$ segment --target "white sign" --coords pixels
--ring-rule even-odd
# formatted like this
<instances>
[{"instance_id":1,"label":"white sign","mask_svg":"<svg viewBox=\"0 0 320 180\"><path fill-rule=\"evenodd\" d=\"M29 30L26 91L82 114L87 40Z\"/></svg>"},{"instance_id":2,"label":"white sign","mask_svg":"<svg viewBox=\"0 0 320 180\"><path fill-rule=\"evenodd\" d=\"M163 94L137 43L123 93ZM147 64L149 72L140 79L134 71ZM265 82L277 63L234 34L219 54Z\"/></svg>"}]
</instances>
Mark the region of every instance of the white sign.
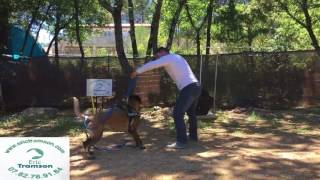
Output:
<instances>
[{"instance_id":1,"label":"white sign","mask_svg":"<svg viewBox=\"0 0 320 180\"><path fill-rule=\"evenodd\" d=\"M1 179L12 180L40 179L53 180L61 179L66 180L70 180L70 157L69 138L67 137L0 137L0 175Z\"/></svg>"},{"instance_id":2,"label":"white sign","mask_svg":"<svg viewBox=\"0 0 320 180\"><path fill-rule=\"evenodd\" d=\"M112 96L112 79L87 79L87 96Z\"/></svg>"}]
</instances>

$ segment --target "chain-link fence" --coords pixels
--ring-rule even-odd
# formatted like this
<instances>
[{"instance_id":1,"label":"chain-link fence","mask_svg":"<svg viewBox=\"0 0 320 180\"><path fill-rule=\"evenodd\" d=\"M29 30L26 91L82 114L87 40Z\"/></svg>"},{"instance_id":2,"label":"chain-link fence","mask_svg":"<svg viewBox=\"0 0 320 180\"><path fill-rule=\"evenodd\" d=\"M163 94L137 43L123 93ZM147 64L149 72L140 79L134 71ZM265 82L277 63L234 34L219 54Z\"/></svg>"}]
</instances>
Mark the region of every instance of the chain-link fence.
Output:
<instances>
[{"instance_id":1,"label":"chain-link fence","mask_svg":"<svg viewBox=\"0 0 320 180\"><path fill-rule=\"evenodd\" d=\"M251 106L260 107L278 108L291 107L297 105L302 99L305 86L305 73L312 68L312 62L316 61L317 57L315 53L311 51L303 51L299 52L288 52L266 53L247 52L234 54L211 55L207 57L203 56L202 73L202 85L212 97L216 88L216 103L217 107ZM86 78L112 78L114 81L114 91L117 97L123 95L127 89L128 78L122 74L120 65L116 57L108 57L84 58L85 65L82 72L79 71L80 58L64 58L60 57L58 65L54 58L33 60L26 63L18 63L14 64L2 61L1 66L8 68L15 73L1 77L4 101L7 107L44 106L52 106L65 107L70 106L70 102L65 100L73 96L86 96ZM163 71L159 71L162 73L160 84L161 89L158 99L152 94L154 104L161 103L170 105L175 102L177 91L175 85ZM185 56L198 78L200 73L198 56ZM142 64L145 58L135 59L136 64ZM130 63L133 64L133 60L129 59Z\"/></svg>"},{"instance_id":2,"label":"chain-link fence","mask_svg":"<svg viewBox=\"0 0 320 180\"><path fill-rule=\"evenodd\" d=\"M204 62L203 70L202 83L204 89L208 90L211 95L214 96L214 90L216 90L216 104L220 107L247 106L277 108L291 107L298 104L302 97L304 84L304 73L306 69L307 60L304 58L298 58L297 54L291 53L238 53L240 54L210 56L207 61ZM215 80L217 81L215 85Z\"/></svg>"},{"instance_id":3,"label":"chain-link fence","mask_svg":"<svg viewBox=\"0 0 320 180\"><path fill-rule=\"evenodd\" d=\"M196 75L201 81L202 87L213 97L215 97L215 106L229 108L237 106L248 106L266 108L290 108L304 103L303 101L310 99L315 100L320 98L320 73L317 66L314 62L319 62L319 58L314 51L298 51L294 52L246 52L231 54L219 54L199 57L195 56L184 56L188 61ZM202 59L202 69L198 62ZM309 94L305 93L309 90ZM168 95L165 97L173 97ZM173 90L171 94L175 93Z\"/></svg>"}]
</instances>

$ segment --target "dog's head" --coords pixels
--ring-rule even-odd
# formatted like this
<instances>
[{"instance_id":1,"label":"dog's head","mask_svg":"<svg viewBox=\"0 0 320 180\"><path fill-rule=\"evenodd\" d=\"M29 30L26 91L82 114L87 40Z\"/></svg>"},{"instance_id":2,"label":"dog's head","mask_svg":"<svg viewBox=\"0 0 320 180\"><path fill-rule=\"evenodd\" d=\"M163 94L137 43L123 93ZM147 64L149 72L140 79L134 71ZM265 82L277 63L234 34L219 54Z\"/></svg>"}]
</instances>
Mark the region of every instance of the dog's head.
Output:
<instances>
[{"instance_id":1,"label":"dog's head","mask_svg":"<svg viewBox=\"0 0 320 180\"><path fill-rule=\"evenodd\" d=\"M141 108L141 104L142 104L141 98L137 95L131 95L128 99L128 103L136 112L140 112Z\"/></svg>"}]
</instances>

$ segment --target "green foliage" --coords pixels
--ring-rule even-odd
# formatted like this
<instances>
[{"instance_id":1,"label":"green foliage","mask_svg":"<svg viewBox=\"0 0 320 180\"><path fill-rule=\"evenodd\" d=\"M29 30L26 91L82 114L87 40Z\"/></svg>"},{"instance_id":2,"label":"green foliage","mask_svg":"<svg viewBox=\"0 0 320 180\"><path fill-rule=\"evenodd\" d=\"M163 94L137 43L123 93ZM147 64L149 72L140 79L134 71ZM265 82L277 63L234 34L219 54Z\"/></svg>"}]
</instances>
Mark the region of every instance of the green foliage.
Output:
<instances>
[{"instance_id":1,"label":"green foliage","mask_svg":"<svg viewBox=\"0 0 320 180\"><path fill-rule=\"evenodd\" d=\"M181 12L177 26L174 40L172 48L172 51L183 54L196 54L195 29L191 25L189 20L187 16L185 8ZM171 22L171 21L178 6L177 0L171 1L165 0L163 5L160 25L160 29L159 44L163 46L165 45L169 32L168 32ZM205 0L188 0L187 2L190 10L190 14L191 14L196 26L200 25L206 15L206 9L208 5L209 1ZM202 40L204 36L204 27L201 32Z\"/></svg>"},{"instance_id":2,"label":"green foliage","mask_svg":"<svg viewBox=\"0 0 320 180\"><path fill-rule=\"evenodd\" d=\"M258 39L260 47L263 43L263 45L271 47L269 50L289 50L308 49L312 49L312 46L310 38L305 26L301 24L306 24L305 16L302 10L302 4L304 0L277 0L272 1L262 0L257 0L257 3L261 8L263 12L268 14L268 20L271 24L272 29L267 36L260 36ZM312 27L314 32L317 37L319 37L320 25L320 19L318 18L320 15L320 7L316 1L306 0L308 6L307 8L312 20Z\"/></svg>"},{"instance_id":3,"label":"green foliage","mask_svg":"<svg viewBox=\"0 0 320 180\"><path fill-rule=\"evenodd\" d=\"M10 3L11 14L9 20L11 24L15 24L27 29L27 28L31 21L32 17L35 19L31 27L31 33L35 34L37 32L42 21L44 21L44 25L42 28L46 29L49 33L53 35L56 29L60 28L61 30L59 34L59 40L63 39L71 41L71 42L76 40L75 23L74 15L75 11L74 6L74 1L56 0L11 0ZM83 41L89 38L95 30L92 29L96 26L102 26L107 23L111 22L111 15L104 10L99 4L98 0L80 0L79 3L80 12L79 16L80 20L80 34L82 41ZM60 22L59 22L58 26L56 23L58 18Z\"/></svg>"},{"instance_id":4,"label":"green foliage","mask_svg":"<svg viewBox=\"0 0 320 180\"><path fill-rule=\"evenodd\" d=\"M84 41L88 39L93 35L100 31L95 29L93 29L97 26L104 26L104 25L112 22L112 18L110 14L101 7L98 1L99 0L80 0L79 5L80 3L80 16L79 14L80 22L80 34L82 41ZM65 38L71 41L75 41L76 39L75 22L69 25L66 30L64 34ZM98 52L99 54L102 53L103 55L103 52ZM74 10L71 11L74 12Z\"/></svg>"},{"instance_id":5,"label":"green foliage","mask_svg":"<svg viewBox=\"0 0 320 180\"><path fill-rule=\"evenodd\" d=\"M135 29L137 41L138 48L138 52L146 52L148 41L149 39L150 29L149 29L145 27L136 27ZM128 51L129 52L127 53L132 55L132 50L131 45Z\"/></svg>"},{"instance_id":6,"label":"green foliage","mask_svg":"<svg viewBox=\"0 0 320 180\"><path fill-rule=\"evenodd\" d=\"M219 15L217 19L216 17L216 21L220 24L217 27L217 31L218 33L216 35L218 40L222 42L228 42L228 41L232 42L236 42L240 40L241 39L240 35L241 35L242 28L240 24L240 15L239 10L236 9L235 1L231 0L228 5L223 6L218 9L218 13Z\"/></svg>"},{"instance_id":7,"label":"green foliage","mask_svg":"<svg viewBox=\"0 0 320 180\"><path fill-rule=\"evenodd\" d=\"M214 36L216 39L222 43L226 43L228 51L232 51L237 47L245 47L240 50L249 50L255 48L255 39L260 35L265 37L270 30L270 22L268 22L267 14L262 13L261 9L254 0L247 4L240 3L236 3L233 1L229 1L229 4L222 6L217 9L217 16L215 19L217 25L213 28Z\"/></svg>"},{"instance_id":8,"label":"green foliage","mask_svg":"<svg viewBox=\"0 0 320 180\"><path fill-rule=\"evenodd\" d=\"M162 7L161 16L160 26L159 31L159 46L165 46L167 38L169 34L168 29L169 31L171 21L174 16L175 10L177 9L178 5L178 0L164 0Z\"/></svg>"},{"instance_id":9,"label":"green foliage","mask_svg":"<svg viewBox=\"0 0 320 180\"><path fill-rule=\"evenodd\" d=\"M305 23L305 17L302 10L302 0L257 0L243 1L231 0L224 4L219 1L215 2L213 22L211 25L213 34L212 39L216 45L223 46L225 52L230 52L248 50L264 50L268 51L283 50L289 50L312 49L312 44L309 35L304 26L300 22ZM60 21L60 26L65 26L58 36L63 39L75 42L74 2L62 0L13 0L9 1L5 1L0 5L10 10L9 22L12 24L17 24L26 29L33 15L35 20L30 32L35 33L42 21L45 21L44 28L53 34L56 26L57 14L61 14ZM112 23L112 19L111 14L102 8L98 0L80 0L80 30L81 40L84 41L97 33L93 26L103 26L108 23ZM184 9L183 9L178 22L173 44L172 50L179 53L190 54L195 54L196 50L195 35L195 31L192 27ZM161 14L159 38L159 46L165 46L171 21L178 6L179 0L164 0ZM156 1L152 2L151 6L148 6L147 2L143 0L134 0L134 6L136 17L136 21L140 23L150 23ZM200 24L206 15L206 10L209 0L187 0L195 26ZM307 0L308 6L308 11L312 20L312 27L316 37L320 37L320 7L318 1ZM137 39L139 52L145 52L148 36L147 30L137 28ZM201 32L201 46L204 47L205 41L206 32L204 27ZM128 12L127 1L123 0L124 6L123 8L124 18ZM103 49L98 55L105 55ZM48 12L47 7L51 7ZM201 52L204 53L203 47ZM90 51L86 50L89 55Z\"/></svg>"}]
</instances>

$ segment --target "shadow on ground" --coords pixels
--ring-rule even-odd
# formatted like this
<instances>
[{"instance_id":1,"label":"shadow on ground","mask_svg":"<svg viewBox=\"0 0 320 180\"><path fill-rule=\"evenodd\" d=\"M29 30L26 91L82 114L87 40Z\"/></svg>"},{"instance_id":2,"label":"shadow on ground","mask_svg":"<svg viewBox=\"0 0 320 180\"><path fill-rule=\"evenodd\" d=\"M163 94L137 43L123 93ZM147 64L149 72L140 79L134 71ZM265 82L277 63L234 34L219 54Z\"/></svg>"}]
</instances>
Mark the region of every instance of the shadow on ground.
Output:
<instances>
[{"instance_id":1,"label":"shadow on ground","mask_svg":"<svg viewBox=\"0 0 320 180\"><path fill-rule=\"evenodd\" d=\"M239 122L237 127L229 126L217 121L211 127L201 130L200 136L201 142L198 144L190 144L188 149L180 150L168 150L164 148L167 143L174 141L174 136L164 124L167 123L148 119L140 130L147 149L142 151L138 149L126 147L120 151L112 152L97 152L99 159L92 161L83 160L80 154L81 146L75 145L71 151L73 157L71 161L72 167L72 179L84 179L91 177L105 179L178 179L186 178L191 179L292 179L319 179L320 165L320 148L319 144L320 140L319 136L303 135L285 130L286 125L280 126L285 129L273 128L267 123L257 125L243 124ZM120 133L104 137L100 145L105 145L119 141L121 139L128 137L124 134Z\"/></svg>"},{"instance_id":2,"label":"shadow on ground","mask_svg":"<svg viewBox=\"0 0 320 180\"><path fill-rule=\"evenodd\" d=\"M71 155L70 160L71 179L202 179L300 179L320 179L320 131L318 109L313 110L277 111L254 110L256 114L251 118L253 111L235 113L231 112L224 112L224 117L208 123L200 131L200 143L190 143L189 148L182 150L172 150L164 149L167 143L173 142L175 138L167 119L154 117L147 117L139 130L146 148L142 150L132 147L125 147L118 151L106 152L96 152L97 160L85 160L82 155L81 142L85 137L81 130L81 123L75 121L70 113L63 113L57 118L47 118L41 117L33 119L2 121L0 125L0 136L70 136ZM101 147L119 143L124 139L132 138L125 133L115 133L105 132L104 138L97 145Z\"/></svg>"}]
</instances>

